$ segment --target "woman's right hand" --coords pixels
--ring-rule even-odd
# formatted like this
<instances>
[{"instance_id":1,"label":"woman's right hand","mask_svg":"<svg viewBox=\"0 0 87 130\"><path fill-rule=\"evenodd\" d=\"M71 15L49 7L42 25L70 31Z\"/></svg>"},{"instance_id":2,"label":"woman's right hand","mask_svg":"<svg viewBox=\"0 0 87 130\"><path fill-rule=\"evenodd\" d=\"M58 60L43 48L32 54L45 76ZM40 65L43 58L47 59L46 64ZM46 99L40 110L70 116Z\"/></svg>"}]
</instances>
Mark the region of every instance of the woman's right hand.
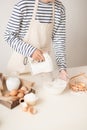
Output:
<instances>
[{"instance_id":1,"label":"woman's right hand","mask_svg":"<svg viewBox=\"0 0 87 130\"><path fill-rule=\"evenodd\" d=\"M43 55L43 51L42 51L38 49L36 49L32 55L32 57L31 55L32 59L38 62L41 62L45 60L44 56Z\"/></svg>"}]
</instances>

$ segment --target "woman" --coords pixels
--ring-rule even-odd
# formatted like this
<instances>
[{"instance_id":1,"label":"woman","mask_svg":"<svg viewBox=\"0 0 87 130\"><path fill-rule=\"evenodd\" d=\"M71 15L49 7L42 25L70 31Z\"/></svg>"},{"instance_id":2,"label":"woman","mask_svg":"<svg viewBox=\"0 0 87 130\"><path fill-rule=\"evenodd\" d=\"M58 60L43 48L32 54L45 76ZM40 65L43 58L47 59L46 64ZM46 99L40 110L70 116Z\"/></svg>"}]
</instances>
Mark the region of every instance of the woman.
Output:
<instances>
[{"instance_id":1,"label":"woman","mask_svg":"<svg viewBox=\"0 0 87 130\"><path fill-rule=\"evenodd\" d=\"M58 70L62 79L67 80L67 76L65 56L65 9L61 2L57 0L21 0L16 4L15 5L12 14L7 25L7 28L5 32L5 39L10 46L12 49L13 47L14 52L9 62L9 65L8 65L11 71L27 72L27 67L29 67L23 64L23 63L25 59L24 57L32 58L32 59L37 61L40 62L44 61L45 59L43 55L43 51L49 51L52 49L53 49L56 61L56 63L59 69ZM52 47L51 45L52 42Z\"/></svg>"}]
</instances>

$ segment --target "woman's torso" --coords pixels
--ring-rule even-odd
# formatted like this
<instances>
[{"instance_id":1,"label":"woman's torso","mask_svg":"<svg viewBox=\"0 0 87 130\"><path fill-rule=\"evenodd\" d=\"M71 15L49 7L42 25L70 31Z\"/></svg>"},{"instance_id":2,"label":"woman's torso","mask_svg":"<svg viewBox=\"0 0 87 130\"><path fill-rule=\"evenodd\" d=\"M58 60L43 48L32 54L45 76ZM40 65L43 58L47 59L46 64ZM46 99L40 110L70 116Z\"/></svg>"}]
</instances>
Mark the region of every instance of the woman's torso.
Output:
<instances>
[{"instance_id":1,"label":"woman's torso","mask_svg":"<svg viewBox=\"0 0 87 130\"><path fill-rule=\"evenodd\" d=\"M32 17L35 1L36 0L21 0L18 4L17 2L17 6L19 6L20 11L21 9L21 14L22 14L20 26L18 35L20 36L18 37L24 38L24 35L25 37L27 31L29 28L30 22ZM52 8L53 10L52 6L52 3L50 3L46 4L40 1L39 2L38 7L36 15L36 20L38 20L42 23L50 23L51 20L52 22ZM54 19L55 17L54 30L53 29L54 33L57 27L59 22L60 22L60 10L61 12L60 7L60 1L58 6L58 1L55 0L55 14ZM59 14L57 17L58 12ZM58 7L59 5L59 9Z\"/></svg>"}]
</instances>

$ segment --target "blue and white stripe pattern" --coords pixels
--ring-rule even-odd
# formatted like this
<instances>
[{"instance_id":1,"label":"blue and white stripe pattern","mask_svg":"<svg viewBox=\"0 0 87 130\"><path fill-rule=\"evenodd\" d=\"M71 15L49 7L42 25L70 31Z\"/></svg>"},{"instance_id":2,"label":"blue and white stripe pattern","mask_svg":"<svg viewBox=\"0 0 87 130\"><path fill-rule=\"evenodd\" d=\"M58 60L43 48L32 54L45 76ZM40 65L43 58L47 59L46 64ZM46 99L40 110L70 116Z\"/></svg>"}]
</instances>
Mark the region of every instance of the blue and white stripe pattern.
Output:
<instances>
[{"instance_id":1,"label":"blue and white stripe pattern","mask_svg":"<svg viewBox=\"0 0 87 130\"><path fill-rule=\"evenodd\" d=\"M5 36L4 36L6 41L10 46L14 50L19 53L25 56L31 56L35 50L36 48L29 44L25 44L22 39L23 39L26 34L26 33L29 28L30 22L32 17L35 1L36 0L18 0L20 1L16 4L15 4L10 18L8 22L7 27L5 32ZM54 26L52 36L52 41L54 50L56 57L57 64L60 70L61 69L66 69L65 48L65 9L61 2L57 0L55 0L55 11L54 22ZM39 0L38 7L36 15L36 19L37 19L42 23L50 23L50 22L52 19L52 13L53 15L52 7L52 3L44 3L40 1Z\"/></svg>"}]
</instances>

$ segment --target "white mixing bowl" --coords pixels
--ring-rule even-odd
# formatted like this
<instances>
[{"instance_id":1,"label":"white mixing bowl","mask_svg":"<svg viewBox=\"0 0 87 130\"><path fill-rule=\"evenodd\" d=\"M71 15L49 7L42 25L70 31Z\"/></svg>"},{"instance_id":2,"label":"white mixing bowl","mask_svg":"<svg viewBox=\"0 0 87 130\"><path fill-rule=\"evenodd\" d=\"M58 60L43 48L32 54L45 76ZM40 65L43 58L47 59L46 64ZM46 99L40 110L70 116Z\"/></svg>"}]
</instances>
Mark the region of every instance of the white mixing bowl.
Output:
<instances>
[{"instance_id":1,"label":"white mixing bowl","mask_svg":"<svg viewBox=\"0 0 87 130\"><path fill-rule=\"evenodd\" d=\"M67 82L61 79L57 79L55 80L50 82L46 84L44 84L44 89L50 94L56 94L54 95L62 93L65 89L67 85Z\"/></svg>"}]
</instances>

